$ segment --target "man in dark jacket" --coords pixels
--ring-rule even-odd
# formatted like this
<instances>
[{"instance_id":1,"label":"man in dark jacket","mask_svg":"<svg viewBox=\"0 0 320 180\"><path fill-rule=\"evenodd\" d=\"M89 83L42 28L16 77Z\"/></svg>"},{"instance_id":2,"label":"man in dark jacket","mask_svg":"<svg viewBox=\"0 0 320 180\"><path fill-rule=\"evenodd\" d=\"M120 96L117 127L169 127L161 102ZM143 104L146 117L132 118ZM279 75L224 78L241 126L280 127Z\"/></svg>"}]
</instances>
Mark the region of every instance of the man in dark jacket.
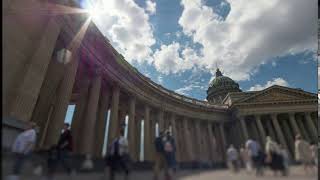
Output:
<instances>
[{"instance_id":1,"label":"man in dark jacket","mask_svg":"<svg viewBox=\"0 0 320 180\"><path fill-rule=\"evenodd\" d=\"M160 132L158 138L157 136L154 142L156 152L155 155L154 175L154 180L158 180L161 170L166 169L166 162L164 148L163 141L164 133L162 132Z\"/></svg>"},{"instance_id":2,"label":"man in dark jacket","mask_svg":"<svg viewBox=\"0 0 320 180\"><path fill-rule=\"evenodd\" d=\"M67 170L70 175L71 172L71 167L70 156L72 152L73 148L73 145L71 132L69 129L70 125L67 123L65 123L63 128L63 132L61 134L57 145L58 153L58 161L63 164L61 165Z\"/></svg>"}]
</instances>

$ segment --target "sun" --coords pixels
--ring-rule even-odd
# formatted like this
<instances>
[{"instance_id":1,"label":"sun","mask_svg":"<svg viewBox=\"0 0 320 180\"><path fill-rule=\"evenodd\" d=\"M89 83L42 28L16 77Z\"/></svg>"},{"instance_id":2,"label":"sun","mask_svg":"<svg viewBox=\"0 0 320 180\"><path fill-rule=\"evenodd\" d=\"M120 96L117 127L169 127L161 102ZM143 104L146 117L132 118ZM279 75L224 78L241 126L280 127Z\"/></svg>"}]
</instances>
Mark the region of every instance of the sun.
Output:
<instances>
[{"instance_id":1,"label":"sun","mask_svg":"<svg viewBox=\"0 0 320 180\"><path fill-rule=\"evenodd\" d=\"M89 8L88 11L90 18L95 19L99 18L101 16L102 12L102 10L96 7L91 7L93 8Z\"/></svg>"}]
</instances>

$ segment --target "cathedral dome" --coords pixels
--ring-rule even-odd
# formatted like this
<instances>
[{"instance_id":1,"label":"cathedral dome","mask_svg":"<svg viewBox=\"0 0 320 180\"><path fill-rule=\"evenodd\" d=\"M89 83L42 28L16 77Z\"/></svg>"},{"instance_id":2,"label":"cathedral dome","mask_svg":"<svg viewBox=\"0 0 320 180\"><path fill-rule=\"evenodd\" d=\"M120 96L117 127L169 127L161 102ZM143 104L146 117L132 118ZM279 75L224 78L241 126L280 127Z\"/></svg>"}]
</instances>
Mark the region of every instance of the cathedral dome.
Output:
<instances>
[{"instance_id":1,"label":"cathedral dome","mask_svg":"<svg viewBox=\"0 0 320 180\"><path fill-rule=\"evenodd\" d=\"M223 76L219 69L217 69L215 78L210 82L209 87L207 91L207 100L210 102L220 104L218 103L222 103L222 101L229 92L241 92L240 87L239 89L239 84L230 78L226 76Z\"/></svg>"}]
</instances>

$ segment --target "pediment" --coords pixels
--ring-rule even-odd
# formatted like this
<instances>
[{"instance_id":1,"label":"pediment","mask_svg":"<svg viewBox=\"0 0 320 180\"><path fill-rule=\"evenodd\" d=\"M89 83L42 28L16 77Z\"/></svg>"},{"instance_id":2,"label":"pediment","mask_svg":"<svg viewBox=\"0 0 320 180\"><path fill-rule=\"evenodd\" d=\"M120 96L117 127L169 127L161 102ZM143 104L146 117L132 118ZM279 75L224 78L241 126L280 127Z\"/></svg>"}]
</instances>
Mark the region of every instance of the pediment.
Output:
<instances>
[{"instance_id":1,"label":"pediment","mask_svg":"<svg viewBox=\"0 0 320 180\"><path fill-rule=\"evenodd\" d=\"M256 103L267 102L274 102L289 101L304 100L313 99L317 100L317 95L301 90L290 88L275 85L275 86L270 87L260 92L241 100L237 102L240 103L253 103L258 102Z\"/></svg>"}]
</instances>

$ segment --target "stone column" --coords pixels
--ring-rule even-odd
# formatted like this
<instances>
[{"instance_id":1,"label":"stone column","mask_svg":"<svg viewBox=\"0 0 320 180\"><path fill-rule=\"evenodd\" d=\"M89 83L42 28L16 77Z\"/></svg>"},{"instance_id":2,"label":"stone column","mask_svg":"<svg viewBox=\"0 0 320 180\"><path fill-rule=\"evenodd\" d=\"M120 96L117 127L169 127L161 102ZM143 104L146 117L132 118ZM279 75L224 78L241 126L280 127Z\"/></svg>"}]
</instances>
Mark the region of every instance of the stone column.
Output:
<instances>
[{"instance_id":1,"label":"stone column","mask_svg":"<svg viewBox=\"0 0 320 180\"><path fill-rule=\"evenodd\" d=\"M64 64L60 63L55 59L51 59L47 72L46 76L42 85L39 96L32 115L32 121L34 122L40 127L38 135L39 142L37 145L38 148L42 148L45 138L47 130L47 126L50 120L49 116L51 115L53 111L54 101L59 82L60 82L63 76L63 74L65 70Z\"/></svg>"},{"instance_id":2,"label":"stone column","mask_svg":"<svg viewBox=\"0 0 320 180\"><path fill-rule=\"evenodd\" d=\"M293 156L294 154L294 147L295 149L294 142L294 138L290 131L289 127L290 127L287 121L285 120L287 119L284 119L280 122L282 122L284 132L286 136L284 137L288 137L285 139L287 139L287 143L290 148L288 150L290 156L293 157L295 156Z\"/></svg>"},{"instance_id":3,"label":"stone column","mask_svg":"<svg viewBox=\"0 0 320 180\"><path fill-rule=\"evenodd\" d=\"M206 125L205 127L203 123L202 122L201 128L202 140L204 152L203 160L204 162L208 162L210 158L209 155L209 151L208 140L206 130L207 130Z\"/></svg>"},{"instance_id":4,"label":"stone column","mask_svg":"<svg viewBox=\"0 0 320 180\"><path fill-rule=\"evenodd\" d=\"M76 103L75 110L73 115L71 127L71 131L73 139L73 145L75 154L76 153L80 153L80 146L81 138L80 138L82 131L82 126L84 118L84 115L86 111L87 107L87 103L89 87L89 81L88 79L84 79L83 87L81 87L79 94L79 98Z\"/></svg>"},{"instance_id":5,"label":"stone column","mask_svg":"<svg viewBox=\"0 0 320 180\"><path fill-rule=\"evenodd\" d=\"M316 127L312 120L311 115L311 113L309 112L305 112L306 123L309 131L311 132L309 133L311 136L313 141L316 142L317 140L317 138L318 136Z\"/></svg>"},{"instance_id":6,"label":"stone column","mask_svg":"<svg viewBox=\"0 0 320 180\"><path fill-rule=\"evenodd\" d=\"M119 132L119 124L118 120L119 106L119 102L120 90L119 86L115 85L114 85L112 89L112 99L110 119L108 133L108 145L110 145L114 139L118 136Z\"/></svg>"},{"instance_id":7,"label":"stone column","mask_svg":"<svg viewBox=\"0 0 320 180\"><path fill-rule=\"evenodd\" d=\"M223 154L222 152L223 160L226 160L226 156L225 152L226 154L226 150L227 146L226 148L227 143L226 141L224 128L224 124L221 122L219 125L219 129L221 136L222 144L222 148Z\"/></svg>"},{"instance_id":8,"label":"stone column","mask_svg":"<svg viewBox=\"0 0 320 180\"><path fill-rule=\"evenodd\" d=\"M272 122L275 128L277 134L277 138L278 137L281 144L287 149L288 149L288 146L285 139L282 131L277 118L277 114L271 114Z\"/></svg>"},{"instance_id":9,"label":"stone column","mask_svg":"<svg viewBox=\"0 0 320 180\"><path fill-rule=\"evenodd\" d=\"M189 118L185 117L183 119L183 129L185 141L186 148L185 149L186 160L189 161L191 161L193 159L191 149L192 148L190 142L191 144L190 140L191 138L188 125L188 119Z\"/></svg>"},{"instance_id":10,"label":"stone column","mask_svg":"<svg viewBox=\"0 0 320 180\"><path fill-rule=\"evenodd\" d=\"M195 158L197 162L201 161L202 158L201 157L203 153L202 152L202 147L203 149L201 141L201 135L200 122L197 120L194 121L195 129L195 134L196 140L196 144L193 145L196 146L196 158Z\"/></svg>"},{"instance_id":11,"label":"stone column","mask_svg":"<svg viewBox=\"0 0 320 180\"><path fill-rule=\"evenodd\" d=\"M87 108L84 120L82 125L83 127L83 132L81 133L82 137L81 141L82 141L81 145L80 152L84 154L93 154L94 152L94 141L96 141L95 136L95 129L97 117L98 104L99 100L101 85L102 77L99 75L92 80L91 88L90 88L88 101Z\"/></svg>"},{"instance_id":12,"label":"stone column","mask_svg":"<svg viewBox=\"0 0 320 180\"><path fill-rule=\"evenodd\" d=\"M76 55L74 54L73 53L71 61L67 65L66 73L65 71L64 77L59 87L57 92L57 96L55 106L55 108L52 115L52 119L50 121L47 136L45 142L45 147L49 148L57 143L59 136L60 133L64 123L66 113L72 93L72 91L74 83L78 65L79 62Z\"/></svg>"},{"instance_id":13,"label":"stone column","mask_svg":"<svg viewBox=\"0 0 320 180\"><path fill-rule=\"evenodd\" d=\"M295 135L300 134L301 134L301 132L297 124L295 117L295 113L289 113L289 121L291 125L291 126L293 129Z\"/></svg>"},{"instance_id":14,"label":"stone column","mask_svg":"<svg viewBox=\"0 0 320 180\"><path fill-rule=\"evenodd\" d=\"M276 135L274 131L271 123L273 123L271 121L273 120L268 119L266 122L267 128L269 133L268 136L269 136L274 140L276 140Z\"/></svg>"},{"instance_id":15,"label":"stone column","mask_svg":"<svg viewBox=\"0 0 320 180\"><path fill-rule=\"evenodd\" d=\"M27 121L31 120L31 117L39 95L41 87L47 71L47 68L51 59L54 48L56 44L56 41L60 32L61 26L59 23L57 23L55 18L51 18L49 21L47 26L44 31L40 40L38 48L35 52L31 58L30 64L26 64L26 72L22 77L21 75L20 85L17 90L15 99L11 102L5 104L9 104L10 110L9 115L19 120Z\"/></svg>"},{"instance_id":16,"label":"stone column","mask_svg":"<svg viewBox=\"0 0 320 180\"><path fill-rule=\"evenodd\" d=\"M181 161L179 162L184 162L186 161L185 150L186 149L185 144L185 140L183 128L182 123L182 122L180 119L176 121L176 124L178 128L177 129L178 138L180 149L179 153L181 154L180 159L181 157Z\"/></svg>"},{"instance_id":17,"label":"stone column","mask_svg":"<svg viewBox=\"0 0 320 180\"><path fill-rule=\"evenodd\" d=\"M215 143L213 141L215 137L214 137L212 129L212 123L208 122L208 126L207 127L208 131L209 139L210 152L209 153L212 161L215 161L215 156L216 154L215 149L215 145L214 145Z\"/></svg>"},{"instance_id":18,"label":"stone column","mask_svg":"<svg viewBox=\"0 0 320 180\"><path fill-rule=\"evenodd\" d=\"M137 138L136 134L137 130L136 127L135 112L136 99L133 95L133 97L130 97L129 104L129 116L128 125L129 123L128 130L128 138L129 148L130 156L132 157L133 161L138 161L137 151L137 147L138 147L136 143L137 143Z\"/></svg>"},{"instance_id":19,"label":"stone column","mask_svg":"<svg viewBox=\"0 0 320 180\"><path fill-rule=\"evenodd\" d=\"M144 160L146 161L150 161L151 159L151 148L152 144L151 139L151 131L150 126L151 128L150 115L150 107L147 105L145 105L144 122Z\"/></svg>"},{"instance_id":20,"label":"stone column","mask_svg":"<svg viewBox=\"0 0 320 180\"><path fill-rule=\"evenodd\" d=\"M135 133L136 139L136 146L137 144L136 153L137 161L138 161L142 160L140 159L141 145L141 118L139 118L135 117L136 121L136 126L135 124L136 130L136 135Z\"/></svg>"},{"instance_id":21,"label":"stone column","mask_svg":"<svg viewBox=\"0 0 320 180\"><path fill-rule=\"evenodd\" d=\"M105 134L107 119L107 114L110 98L110 91L105 90L107 91L101 93L101 95L98 112L97 116L96 131L95 150L95 154L97 157L101 157L102 156L104 140L105 138Z\"/></svg>"},{"instance_id":22,"label":"stone column","mask_svg":"<svg viewBox=\"0 0 320 180\"><path fill-rule=\"evenodd\" d=\"M175 114L172 113L170 117L170 121L172 128L172 135L175 141L176 145L176 159L179 163L181 161L181 157L180 150L179 140L177 131L177 127L175 118Z\"/></svg>"},{"instance_id":23,"label":"stone column","mask_svg":"<svg viewBox=\"0 0 320 180\"><path fill-rule=\"evenodd\" d=\"M155 139L156 137L155 133L156 129L156 120L154 119L157 119L153 116L151 116L150 119L150 139L151 143L150 148L150 154L151 154L150 156L152 161L154 161L155 154L156 150L154 144Z\"/></svg>"},{"instance_id":24,"label":"stone column","mask_svg":"<svg viewBox=\"0 0 320 180\"><path fill-rule=\"evenodd\" d=\"M164 114L163 110L159 110L158 113L158 119L157 117L158 121L158 125L159 131L160 132L165 130L164 121Z\"/></svg>"},{"instance_id":25,"label":"stone column","mask_svg":"<svg viewBox=\"0 0 320 180\"><path fill-rule=\"evenodd\" d=\"M240 123L244 136L244 137L246 140L250 138L249 137L247 127L245 120L245 117L244 116L240 116L239 121L240 119Z\"/></svg>"},{"instance_id":26,"label":"stone column","mask_svg":"<svg viewBox=\"0 0 320 180\"><path fill-rule=\"evenodd\" d=\"M309 133L308 135L305 125L303 121L304 121L302 117L303 116L298 116L296 120L298 121L296 121L300 130L302 137L309 142L311 141L311 137L309 137Z\"/></svg>"},{"instance_id":27,"label":"stone column","mask_svg":"<svg viewBox=\"0 0 320 180\"><path fill-rule=\"evenodd\" d=\"M264 146L266 142L266 135L263 125L261 121L261 116L259 115L255 115L255 117L256 121L260 136L262 141L262 145Z\"/></svg>"},{"instance_id":28,"label":"stone column","mask_svg":"<svg viewBox=\"0 0 320 180\"><path fill-rule=\"evenodd\" d=\"M223 146L221 134L219 129L218 124L214 123L213 125L214 129L214 133L213 131L215 137L216 143L217 156L216 161L218 162L222 162L223 160L223 153L224 155L223 149L224 147Z\"/></svg>"}]
</instances>

